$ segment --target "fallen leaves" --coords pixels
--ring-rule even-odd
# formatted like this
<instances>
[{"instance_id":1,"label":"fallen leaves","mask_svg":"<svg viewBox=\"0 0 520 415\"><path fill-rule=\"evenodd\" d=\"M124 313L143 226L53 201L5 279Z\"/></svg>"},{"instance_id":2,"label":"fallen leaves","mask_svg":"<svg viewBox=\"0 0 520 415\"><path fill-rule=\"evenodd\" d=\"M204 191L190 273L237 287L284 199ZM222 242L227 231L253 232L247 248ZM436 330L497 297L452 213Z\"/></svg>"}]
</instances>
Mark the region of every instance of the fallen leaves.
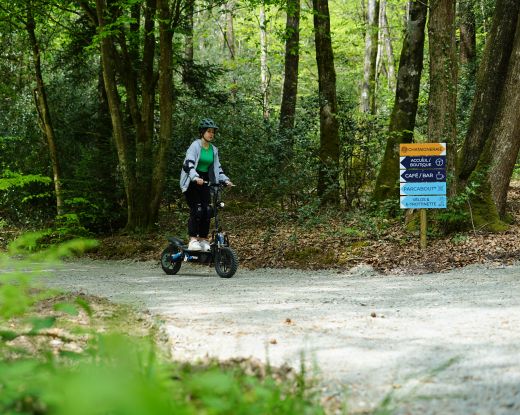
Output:
<instances>
[{"instance_id":1,"label":"fallen leaves","mask_svg":"<svg viewBox=\"0 0 520 415\"><path fill-rule=\"evenodd\" d=\"M230 243L237 253L242 267L251 268L288 268L309 269L332 268L347 270L365 264L382 273L412 273L440 272L476 263L492 263L507 264L520 259L520 186L510 188L509 208L513 221L509 231L498 234L474 231L445 236L429 237L427 250L420 250L418 235L406 231L403 223L381 219L380 222L360 224L350 218L350 222L338 215L320 218L313 224L299 222L277 209L257 208L246 213L222 211L222 223L230 238ZM100 258L146 260L157 260L166 244L164 236L154 234L147 237L116 236L104 239L94 256ZM181 231L163 231L175 221L176 212L171 212L161 219L163 235L183 234L185 223L176 225ZM361 216L358 221L368 221Z\"/></svg>"}]
</instances>

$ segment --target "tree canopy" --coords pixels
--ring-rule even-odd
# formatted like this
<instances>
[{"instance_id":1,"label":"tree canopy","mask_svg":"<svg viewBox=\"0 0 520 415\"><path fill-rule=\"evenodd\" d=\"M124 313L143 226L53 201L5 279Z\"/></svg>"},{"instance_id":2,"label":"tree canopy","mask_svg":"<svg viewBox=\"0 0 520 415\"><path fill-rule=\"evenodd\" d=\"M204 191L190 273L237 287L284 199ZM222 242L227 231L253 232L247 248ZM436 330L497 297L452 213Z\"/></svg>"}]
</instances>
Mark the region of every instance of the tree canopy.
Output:
<instances>
[{"instance_id":1,"label":"tree canopy","mask_svg":"<svg viewBox=\"0 0 520 415\"><path fill-rule=\"evenodd\" d=\"M468 206L487 205L478 216L484 224L491 222L486 211L495 211L495 220L504 223L507 186L514 172L519 143L517 106L507 106L518 97L494 92L512 90L517 75L518 5L510 0L451 1L432 0L428 3L402 0L354 1L343 0L291 1L100 0L75 2L30 0L0 1L0 37L3 47L0 68L0 146L1 184L19 177L24 185L0 189L0 212L13 222L73 221L95 232L110 232L123 228L131 232L147 231L156 225L161 205L181 200L178 178L185 149L197 136L196 125L202 117L212 117L221 127L216 141L226 172L237 186L237 197L286 209L311 204L331 204L345 209L366 208L372 203L391 205L394 213L399 209L397 145L404 142L444 141L449 143L450 208L468 215ZM493 149L505 148L496 137L510 136L507 155ZM479 105L481 95L490 94L493 100ZM22 179L29 177L49 177L49 181Z\"/></svg>"}]
</instances>

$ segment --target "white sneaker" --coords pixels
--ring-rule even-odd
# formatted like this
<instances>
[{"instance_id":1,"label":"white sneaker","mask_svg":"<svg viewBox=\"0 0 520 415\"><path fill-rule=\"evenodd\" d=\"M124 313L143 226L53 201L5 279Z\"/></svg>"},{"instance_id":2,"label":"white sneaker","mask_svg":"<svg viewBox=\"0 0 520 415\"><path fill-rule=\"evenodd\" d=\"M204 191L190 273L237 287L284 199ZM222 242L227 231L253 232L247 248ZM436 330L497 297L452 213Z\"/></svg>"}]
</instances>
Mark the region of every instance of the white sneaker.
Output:
<instances>
[{"instance_id":1,"label":"white sneaker","mask_svg":"<svg viewBox=\"0 0 520 415\"><path fill-rule=\"evenodd\" d=\"M209 242L206 240L200 240L199 243L201 247L203 252L209 252L211 249Z\"/></svg>"},{"instance_id":2,"label":"white sneaker","mask_svg":"<svg viewBox=\"0 0 520 415\"><path fill-rule=\"evenodd\" d=\"M188 250L191 251L201 251L202 249L202 247L198 240L193 240L189 242L188 246Z\"/></svg>"}]
</instances>

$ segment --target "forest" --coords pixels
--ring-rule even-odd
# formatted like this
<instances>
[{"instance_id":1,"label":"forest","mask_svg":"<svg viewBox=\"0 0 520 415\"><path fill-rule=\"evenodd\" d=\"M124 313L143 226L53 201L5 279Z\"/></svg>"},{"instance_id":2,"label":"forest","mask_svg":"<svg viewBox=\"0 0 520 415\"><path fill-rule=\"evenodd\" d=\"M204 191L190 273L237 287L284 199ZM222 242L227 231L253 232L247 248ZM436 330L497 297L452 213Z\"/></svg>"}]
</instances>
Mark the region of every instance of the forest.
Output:
<instances>
[{"instance_id":1,"label":"forest","mask_svg":"<svg viewBox=\"0 0 520 415\"><path fill-rule=\"evenodd\" d=\"M0 357L0 412L4 414L296 414L348 413L346 394L361 392L363 409L353 413L388 414L396 404L417 400L420 406L438 404L439 410L406 410L402 413L518 412L518 269L520 245L520 0L0 0ZM208 117L220 127L214 139L224 171L235 186L224 190L226 233L212 239L213 252L235 246L242 273L230 282L191 271L172 279L182 261L166 248L166 236L187 237L188 208L178 182L187 149L198 136L198 123ZM418 210L400 208L400 145L412 143L446 143L446 208L428 210L429 251L418 247ZM313 377L313 365L305 366L303 347L316 337L307 357L332 355L331 368L338 369L342 356L349 359L344 373L368 370L368 378L389 381L389 394L374 383L347 382L327 391ZM231 344L247 344L250 334L263 336L250 343L267 357L265 364L251 358L175 362L171 353L207 345L233 351ZM288 351L301 334L300 368L270 365L268 350ZM60 271L68 282L68 294L46 285ZM150 297L147 313L122 304L140 304L141 293ZM175 269L166 276L160 271L165 257ZM409 389L418 393L399 402L393 398ZM204 327L197 341L181 337ZM445 404L450 400L464 401L458 412ZM59 264L61 258L84 255L88 257ZM90 277L98 291L90 292L85 284ZM381 394L370 401L365 391ZM467 396L457 387L470 385ZM330 347L320 341L330 335ZM447 383L438 382L445 370Z\"/></svg>"},{"instance_id":2,"label":"forest","mask_svg":"<svg viewBox=\"0 0 520 415\"><path fill-rule=\"evenodd\" d=\"M399 143L447 142L448 209L435 212L445 232L473 227L497 232L508 228L507 196L510 182L519 173L520 125L520 4L514 0L357 0L250 0L246 1L194 0L1 0L0 5L1 72L0 87L0 226L83 230L88 234L145 233L156 229L161 211L184 206L178 179L186 149L197 136L197 123L208 116L220 126L216 139L225 171L236 186L232 197L246 206L268 207L288 212L357 211L375 209L391 218L403 214L399 207Z\"/></svg>"}]
</instances>

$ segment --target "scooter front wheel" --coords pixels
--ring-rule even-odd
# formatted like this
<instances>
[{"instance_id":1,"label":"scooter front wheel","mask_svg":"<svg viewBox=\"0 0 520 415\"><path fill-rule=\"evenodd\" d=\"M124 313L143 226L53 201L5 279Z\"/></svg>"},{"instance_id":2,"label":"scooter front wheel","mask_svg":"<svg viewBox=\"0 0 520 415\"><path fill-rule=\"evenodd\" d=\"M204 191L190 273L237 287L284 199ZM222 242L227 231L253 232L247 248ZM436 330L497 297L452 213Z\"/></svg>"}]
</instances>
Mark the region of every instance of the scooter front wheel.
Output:
<instances>
[{"instance_id":1,"label":"scooter front wheel","mask_svg":"<svg viewBox=\"0 0 520 415\"><path fill-rule=\"evenodd\" d=\"M161 266L164 272L169 275L174 275L180 270L182 263L182 257L175 261L171 258L176 254L180 253L180 249L174 245L170 245L165 249L164 249L161 255Z\"/></svg>"},{"instance_id":2,"label":"scooter front wheel","mask_svg":"<svg viewBox=\"0 0 520 415\"><path fill-rule=\"evenodd\" d=\"M237 270L238 266L238 259L236 254L232 248L228 247L220 247L215 253L215 269L218 275L222 278L230 278L234 275Z\"/></svg>"}]
</instances>

